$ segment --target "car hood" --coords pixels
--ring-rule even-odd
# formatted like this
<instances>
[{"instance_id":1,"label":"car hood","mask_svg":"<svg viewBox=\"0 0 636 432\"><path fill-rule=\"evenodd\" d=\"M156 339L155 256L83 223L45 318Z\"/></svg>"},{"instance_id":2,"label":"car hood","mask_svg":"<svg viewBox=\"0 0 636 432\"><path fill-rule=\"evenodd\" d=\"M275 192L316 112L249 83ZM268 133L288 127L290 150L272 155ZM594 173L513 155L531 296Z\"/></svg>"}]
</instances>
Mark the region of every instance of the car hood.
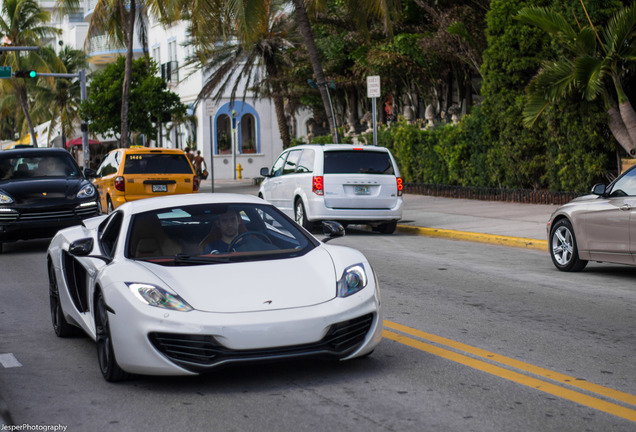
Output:
<instances>
[{"instance_id":1,"label":"car hood","mask_svg":"<svg viewBox=\"0 0 636 432\"><path fill-rule=\"evenodd\" d=\"M33 179L15 180L0 183L0 188L11 196L17 205L36 203L41 203L48 200L57 200L62 199L66 200L75 198L80 189L84 184L88 184L87 180L80 178L44 178L42 179Z\"/></svg>"},{"instance_id":2,"label":"car hood","mask_svg":"<svg viewBox=\"0 0 636 432\"><path fill-rule=\"evenodd\" d=\"M304 256L277 260L193 266L167 267L144 263L144 265L194 308L201 311L225 313L251 312L304 307L329 301L336 296L336 274L331 256L325 249L318 247Z\"/></svg>"}]
</instances>

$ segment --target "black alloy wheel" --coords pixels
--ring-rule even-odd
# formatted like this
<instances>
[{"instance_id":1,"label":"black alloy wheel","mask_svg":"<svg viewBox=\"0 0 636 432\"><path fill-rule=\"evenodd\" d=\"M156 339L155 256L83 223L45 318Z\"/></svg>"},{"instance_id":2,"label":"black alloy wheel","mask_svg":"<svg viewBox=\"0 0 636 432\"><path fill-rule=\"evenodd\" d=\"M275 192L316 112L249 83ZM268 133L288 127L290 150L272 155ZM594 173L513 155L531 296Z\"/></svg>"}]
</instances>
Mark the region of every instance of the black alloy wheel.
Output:
<instances>
[{"instance_id":1,"label":"black alloy wheel","mask_svg":"<svg viewBox=\"0 0 636 432\"><path fill-rule=\"evenodd\" d=\"M57 284L55 273L52 263L49 261L48 265L49 287L50 307L52 324L55 334L59 337L66 337L74 335L78 333L78 328L68 323L65 319L59 296L59 288Z\"/></svg>"},{"instance_id":2,"label":"black alloy wheel","mask_svg":"<svg viewBox=\"0 0 636 432\"><path fill-rule=\"evenodd\" d=\"M97 296L95 316L96 338L98 362L104 379L110 382L116 382L125 380L129 378L130 374L122 370L117 363L112 343L110 330L109 327L107 307L104 298L103 293L100 291Z\"/></svg>"}]
</instances>

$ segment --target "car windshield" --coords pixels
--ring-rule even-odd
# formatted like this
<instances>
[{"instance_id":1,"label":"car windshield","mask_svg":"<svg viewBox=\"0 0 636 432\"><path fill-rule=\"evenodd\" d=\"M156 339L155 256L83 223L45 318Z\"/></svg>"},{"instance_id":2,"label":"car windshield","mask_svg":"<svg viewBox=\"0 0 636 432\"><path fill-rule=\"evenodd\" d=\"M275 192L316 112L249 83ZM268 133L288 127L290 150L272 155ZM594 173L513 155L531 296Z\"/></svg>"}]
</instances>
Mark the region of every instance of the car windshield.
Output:
<instances>
[{"instance_id":1,"label":"car windshield","mask_svg":"<svg viewBox=\"0 0 636 432\"><path fill-rule=\"evenodd\" d=\"M387 152L354 150L346 151L326 151L324 154L324 174L352 174L356 173L373 174L394 174L393 166Z\"/></svg>"},{"instance_id":2,"label":"car windshield","mask_svg":"<svg viewBox=\"0 0 636 432\"><path fill-rule=\"evenodd\" d=\"M128 235L126 256L133 259L145 260L163 265L199 265L287 258L303 255L318 245L316 240L302 232L291 220L273 206L262 204L233 203L231 204L205 204L174 207L136 214L132 218Z\"/></svg>"},{"instance_id":3,"label":"car windshield","mask_svg":"<svg viewBox=\"0 0 636 432\"><path fill-rule=\"evenodd\" d=\"M184 154L142 153L144 154L127 154L124 167L124 174L192 174L193 171Z\"/></svg>"},{"instance_id":4,"label":"car windshield","mask_svg":"<svg viewBox=\"0 0 636 432\"><path fill-rule=\"evenodd\" d=\"M55 154L47 153L49 154L30 154L26 155L22 154L17 156L5 157L0 156L0 180L9 180L29 178L64 177L80 177L79 169L70 156L63 153Z\"/></svg>"}]
</instances>

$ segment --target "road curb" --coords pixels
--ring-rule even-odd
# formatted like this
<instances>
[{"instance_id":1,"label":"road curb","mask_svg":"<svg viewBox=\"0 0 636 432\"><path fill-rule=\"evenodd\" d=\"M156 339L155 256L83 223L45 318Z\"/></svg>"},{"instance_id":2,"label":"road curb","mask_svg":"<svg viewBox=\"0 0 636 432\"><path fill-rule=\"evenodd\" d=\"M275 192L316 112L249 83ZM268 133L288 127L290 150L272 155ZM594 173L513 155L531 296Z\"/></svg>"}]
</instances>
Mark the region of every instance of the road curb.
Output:
<instances>
[{"instance_id":1,"label":"road curb","mask_svg":"<svg viewBox=\"0 0 636 432\"><path fill-rule=\"evenodd\" d=\"M471 232L434 228L412 226L410 225L397 225L396 231L426 236L484 243L513 247L524 248L546 251L548 250L548 242L543 240L505 236Z\"/></svg>"}]
</instances>

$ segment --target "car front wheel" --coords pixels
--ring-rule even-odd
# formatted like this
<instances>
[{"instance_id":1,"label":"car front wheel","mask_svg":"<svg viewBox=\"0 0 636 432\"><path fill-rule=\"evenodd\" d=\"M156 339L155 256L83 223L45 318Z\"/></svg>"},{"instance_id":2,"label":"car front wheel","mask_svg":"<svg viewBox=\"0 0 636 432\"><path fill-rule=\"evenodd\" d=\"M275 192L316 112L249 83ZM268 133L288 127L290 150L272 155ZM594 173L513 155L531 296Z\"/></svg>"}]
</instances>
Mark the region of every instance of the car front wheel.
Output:
<instances>
[{"instance_id":1,"label":"car front wheel","mask_svg":"<svg viewBox=\"0 0 636 432\"><path fill-rule=\"evenodd\" d=\"M95 319L98 363L104 379L110 382L115 382L124 380L129 378L129 374L121 369L117 363L113 347L112 342L108 319L108 313L103 294L100 290L98 294L96 308Z\"/></svg>"},{"instance_id":2,"label":"car front wheel","mask_svg":"<svg viewBox=\"0 0 636 432\"><path fill-rule=\"evenodd\" d=\"M581 260L578 255L578 250L573 228L570 222L566 219L561 219L552 226L549 242L549 248L553 263L557 269L567 272L572 272L581 271L587 264L588 260Z\"/></svg>"},{"instance_id":3,"label":"car front wheel","mask_svg":"<svg viewBox=\"0 0 636 432\"><path fill-rule=\"evenodd\" d=\"M59 288L57 284L55 273L53 266L50 262L48 266L49 282L50 306L52 324L55 334L59 337L68 337L77 334L78 328L68 323L64 317L63 310L60 302L59 293Z\"/></svg>"}]
</instances>

